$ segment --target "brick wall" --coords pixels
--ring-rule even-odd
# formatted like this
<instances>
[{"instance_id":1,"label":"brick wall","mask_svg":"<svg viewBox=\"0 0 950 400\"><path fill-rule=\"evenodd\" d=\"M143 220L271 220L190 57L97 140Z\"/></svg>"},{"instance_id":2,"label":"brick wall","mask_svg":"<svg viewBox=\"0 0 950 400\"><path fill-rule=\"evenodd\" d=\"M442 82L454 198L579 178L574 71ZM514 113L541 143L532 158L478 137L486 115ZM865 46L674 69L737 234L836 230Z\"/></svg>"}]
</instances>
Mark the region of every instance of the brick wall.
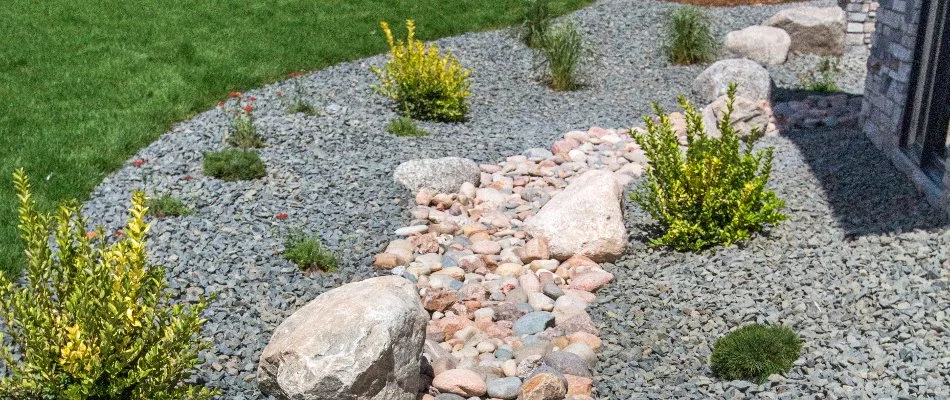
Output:
<instances>
[{"instance_id":1,"label":"brick wall","mask_svg":"<svg viewBox=\"0 0 950 400\"><path fill-rule=\"evenodd\" d=\"M872 40L872 35L875 30L875 23L879 6L879 2L875 0L841 0L845 4L840 4L847 14L847 44L852 46L857 45L864 45L871 46Z\"/></svg>"},{"instance_id":2,"label":"brick wall","mask_svg":"<svg viewBox=\"0 0 950 400\"><path fill-rule=\"evenodd\" d=\"M864 131L874 144L885 152L896 167L908 175L931 202L946 207L950 212L950 195L940 190L900 149L904 126L904 112L907 103L919 28L921 10L924 0L881 0L876 12L876 26L871 35L873 45L870 50L868 61L868 72L861 114Z\"/></svg>"}]
</instances>

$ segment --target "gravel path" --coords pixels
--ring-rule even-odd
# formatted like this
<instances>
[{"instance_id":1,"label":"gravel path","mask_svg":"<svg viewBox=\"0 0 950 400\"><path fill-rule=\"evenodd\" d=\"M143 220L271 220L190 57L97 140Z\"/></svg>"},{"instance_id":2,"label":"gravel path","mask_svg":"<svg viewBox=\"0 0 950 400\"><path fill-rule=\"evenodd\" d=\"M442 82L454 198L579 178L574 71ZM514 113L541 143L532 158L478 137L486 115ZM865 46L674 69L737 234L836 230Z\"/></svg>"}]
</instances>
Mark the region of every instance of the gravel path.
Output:
<instances>
[{"instance_id":1,"label":"gravel path","mask_svg":"<svg viewBox=\"0 0 950 400\"><path fill-rule=\"evenodd\" d=\"M787 201L789 220L745 245L695 254L655 251L644 247L637 224L650 223L646 214L628 203L628 222L632 228L631 252L612 269L618 278L599 293L599 305L591 312L606 341L596 385L597 399L661 398L950 398L950 239L949 221L922 199L912 186L860 132L851 129L803 132L763 140L776 147L773 180L777 193ZM711 376L708 360L714 340L740 325L755 322L782 323L796 330L804 340L803 355L786 377L759 386L740 381L722 382Z\"/></svg>"},{"instance_id":2,"label":"gravel path","mask_svg":"<svg viewBox=\"0 0 950 400\"><path fill-rule=\"evenodd\" d=\"M474 69L471 121L463 124L420 124L433 134L419 139L395 138L382 129L395 115L386 101L369 88L376 81L368 66L383 64L382 55L339 65L301 77L308 98L325 112L318 116L284 115L274 93L292 91L288 82L278 83L247 93L258 98L255 114L259 128L269 145L260 152L268 167L268 177L254 182L226 183L201 175L201 152L223 148L227 120L221 111L211 110L178 125L133 158L146 161L139 167L130 163L105 179L85 205L89 219L115 230L123 225L130 190L141 187L154 194L172 193L197 209L193 216L155 221L151 244L152 257L167 268L173 289L185 300L206 292L218 294L209 310L207 330L216 347L206 355L199 379L224 389L224 399L261 399L255 377L257 360L272 331L281 320L325 290L373 275L371 259L392 236L392 231L409 221L410 195L392 182L392 171L401 161L426 157L458 156L493 162L532 147L546 147L565 132L592 126L627 127L636 124L654 99L672 110L676 95L689 92L692 81L703 67L668 67L662 59L659 39L664 15L675 5L651 0L603 0L570 16L584 33L598 57L586 65L590 78L586 89L571 93L555 93L533 80L531 53L504 31L473 33L439 41L443 47L456 53L465 65ZM340 273L305 276L279 256L283 235L293 226L320 233L341 259ZM801 4L710 9L717 35L758 23L782 8L803 5ZM790 61L789 67L773 67L773 73L792 77L799 64ZM602 390L624 398L629 393L612 388L621 386L604 381ZM286 221L274 218L287 212ZM833 4L826 0L806 4ZM781 172L802 179L790 171Z\"/></svg>"}]
</instances>

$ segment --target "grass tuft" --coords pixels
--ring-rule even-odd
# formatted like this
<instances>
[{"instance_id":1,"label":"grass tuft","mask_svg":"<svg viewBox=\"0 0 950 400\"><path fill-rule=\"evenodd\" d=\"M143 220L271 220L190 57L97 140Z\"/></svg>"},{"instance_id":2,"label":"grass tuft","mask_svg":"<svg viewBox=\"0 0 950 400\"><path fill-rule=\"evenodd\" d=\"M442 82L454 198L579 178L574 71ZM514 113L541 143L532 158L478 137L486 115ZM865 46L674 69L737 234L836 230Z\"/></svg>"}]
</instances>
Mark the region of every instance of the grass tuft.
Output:
<instances>
[{"instance_id":1,"label":"grass tuft","mask_svg":"<svg viewBox=\"0 0 950 400\"><path fill-rule=\"evenodd\" d=\"M149 198L146 202L146 207L148 207L148 214L160 219L162 218L176 216L186 216L193 213L193 209L186 205L179 199L169 194L165 194L156 198Z\"/></svg>"},{"instance_id":2,"label":"grass tuft","mask_svg":"<svg viewBox=\"0 0 950 400\"><path fill-rule=\"evenodd\" d=\"M335 256L321 241L318 235L309 236L299 229L294 229L289 233L285 239L284 245L285 249L283 253L284 258L294 263L303 270L309 270L318 269L327 272L334 272L338 270L338 262Z\"/></svg>"},{"instance_id":3,"label":"grass tuft","mask_svg":"<svg viewBox=\"0 0 950 400\"><path fill-rule=\"evenodd\" d=\"M264 164L257 152L237 149L230 149L221 151L207 152L204 155L203 164L204 174L226 181L250 180L264 177L266 174L266 169Z\"/></svg>"},{"instance_id":4,"label":"grass tuft","mask_svg":"<svg viewBox=\"0 0 950 400\"><path fill-rule=\"evenodd\" d=\"M397 117L385 126L386 131L396 136L403 137L418 137L427 136L429 132L419 127L418 126L415 121L408 117Z\"/></svg>"},{"instance_id":5,"label":"grass tuft","mask_svg":"<svg viewBox=\"0 0 950 400\"><path fill-rule=\"evenodd\" d=\"M578 78L578 66L585 52L583 37L569 20L553 28L544 39L540 49L541 59L540 67L544 69L545 78L549 86L556 91L564 91L573 90L579 87Z\"/></svg>"},{"instance_id":6,"label":"grass tuft","mask_svg":"<svg viewBox=\"0 0 950 400\"><path fill-rule=\"evenodd\" d=\"M762 384L771 374L783 374L788 372L794 363L800 356L802 345L801 339L789 328L782 326L772 326L757 324L752 324L738 329L725 335L715 343L711 357L711 367L714 374L721 379L728 380L744 380Z\"/></svg>"},{"instance_id":7,"label":"grass tuft","mask_svg":"<svg viewBox=\"0 0 950 400\"><path fill-rule=\"evenodd\" d=\"M673 10L667 22L667 34L665 47L668 59L673 64L684 65L709 62L714 60L718 51L718 43L712 33L708 17L700 8L693 6L683 6Z\"/></svg>"},{"instance_id":8,"label":"grass tuft","mask_svg":"<svg viewBox=\"0 0 950 400\"><path fill-rule=\"evenodd\" d=\"M555 15L552 11L551 7L550 0L523 0L522 21L518 31L519 37L524 44L531 48L541 48L544 40L550 29Z\"/></svg>"},{"instance_id":9,"label":"grass tuft","mask_svg":"<svg viewBox=\"0 0 950 400\"><path fill-rule=\"evenodd\" d=\"M807 74L800 74L799 77L803 88L810 91L825 93L833 93L841 90L837 82L838 77L841 71L839 58L829 57L823 57L816 66L816 70L809 71Z\"/></svg>"}]
</instances>

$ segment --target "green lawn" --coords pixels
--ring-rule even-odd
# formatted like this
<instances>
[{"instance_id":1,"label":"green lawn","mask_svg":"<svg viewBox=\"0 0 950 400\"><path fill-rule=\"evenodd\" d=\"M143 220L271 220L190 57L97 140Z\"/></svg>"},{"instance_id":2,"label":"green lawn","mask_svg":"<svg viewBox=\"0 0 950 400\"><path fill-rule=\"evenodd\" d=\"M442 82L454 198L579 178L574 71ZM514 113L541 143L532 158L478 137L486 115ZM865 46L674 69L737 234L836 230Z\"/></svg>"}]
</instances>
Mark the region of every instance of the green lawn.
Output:
<instances>
[{"instance_id":1,"label":"green lawn","mask_svg":"<svg viewBox=\"0 0 950 400\"><path fill-rule=\"evenodd\" d=\"M0 154L0 270L18 271L22 257L16 229L16 207L10 176L16 167L24 167L33 179L35 195L43 208L50 209L60 198L85 198L94 186L141 147L154 140L171 125L212 106L232 90L244 90L281 79L289 72L300 69L312 70L387 50L377 24L382 18L394 23L409 18L416 19L421 39L428 39L516 23L522 0L288 0L255 1L215 0L188 2L175 0L4 0L0 12ZM554 0L559 13L587 4L593 0Z\"/></svg>"}]
</instances>

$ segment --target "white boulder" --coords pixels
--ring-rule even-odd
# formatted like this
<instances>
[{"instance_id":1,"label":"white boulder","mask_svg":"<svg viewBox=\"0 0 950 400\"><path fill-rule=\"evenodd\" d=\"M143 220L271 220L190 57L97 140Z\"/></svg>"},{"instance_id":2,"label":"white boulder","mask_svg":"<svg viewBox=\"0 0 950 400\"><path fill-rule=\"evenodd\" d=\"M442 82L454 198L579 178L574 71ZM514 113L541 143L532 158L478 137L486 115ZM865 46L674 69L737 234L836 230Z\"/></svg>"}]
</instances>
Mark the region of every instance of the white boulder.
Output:
<instances>
[{"instance_id":1,"label":"white boulder","mask_svg":"<svg viewBox=\"0 0 950 400\"><path fill-rule=\"evenodd\" d=\"M576 254L584 255L598 262L613 261L621 256L627 243L627 236L621 207L622 187L611 171L601 170L591 170L574 179L564 190L556 195L542 207L538 214L528 218L525 223L525 229L532 237L542 237L547 240L551 256L559 260L564 260Z\"/></svg>"}]
</instances>

